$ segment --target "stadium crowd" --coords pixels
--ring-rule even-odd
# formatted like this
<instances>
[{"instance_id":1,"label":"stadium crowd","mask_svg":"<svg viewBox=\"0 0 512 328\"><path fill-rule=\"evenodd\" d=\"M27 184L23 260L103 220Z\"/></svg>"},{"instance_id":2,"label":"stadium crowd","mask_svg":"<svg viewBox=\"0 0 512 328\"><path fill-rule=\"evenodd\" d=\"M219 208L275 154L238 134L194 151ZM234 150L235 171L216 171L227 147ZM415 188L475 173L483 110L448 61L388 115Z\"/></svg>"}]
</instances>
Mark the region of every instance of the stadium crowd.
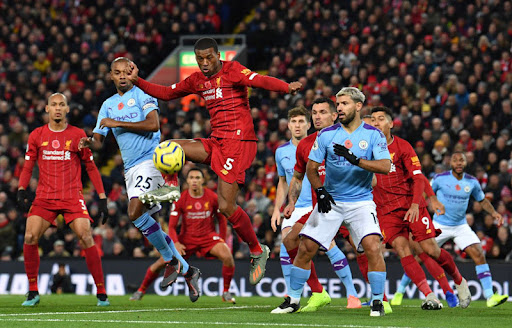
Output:
<instances>
[{"instance_id":1,"label":"stadium crowd","mask_svg":"<svg viewBox=\"0 0 512 328\"><path fill-rule=\"evenodd\" d=\"M299 80L305 86L299 95L286 97L260 90L252 90L250 96L253 119L259 140L257 157L248 173L246 186L238 201L252 219L258 238L273 249L274 258L279 255L280 235L269 229L277 183L277 172L274 157L275 149L290 137L287 127L287 110L298 105L310 106L316 96L333 97L342 86L359 87L367 95L366 112L371 106L384 105L394 109L395 115L393 133L408 140L415 148L427 178L449 169L449 155L456 150L465 151L468 161L467 172L478 179L486 195L506 221L503 227L497 227L492 217L484 212L478 202L470 204L467 221L480 237L487 257L491 259L506 259L512 250L510 231L512 224L512 65L511 50L512 28L512 1L419 0L415 1L387 0L318 1L268 0L246 4L255 8L251 22L240 22L236 29L248 36L248 68L268 70L269 75L291 81ZM107 1L71 2L38 0L34 1L0 1L0 95L0 251L2 260L17 259L22 249L25 219L16 207L16 193L28 133L48 120L44 112L45 100L50 93L60 90L70 99L69 123L84 128L90 136L102 101L115 92L109 77L109 63L119 55L134 59L145 78L177 44L180 35L230 32L244 11L234 7L233 1L218 0L209 6L206 1L156 2L116 1L112 7ZM104 256L158 256L127 218L127 201L122 162L112 138L102 150L95 149L95 159L102 172L109 199L109 224L95 227L95 242L101 246ZM182 103L178 100L160 104L162 139L202 137L209 134L208 116L201 102ZM81 251L70 229L47 230L39 243L43 256L80 256ZM227 242L237 258L248 257L248 249L228 230ZM89 186L84 193L91 216L98 217L97 196ZM209 188L216 189L215 176L205 170ZM30 183L32 196L37 185L37 174ZM191 164L187 164L182 173L186 173Z\"/></svg>"}]
</instances>

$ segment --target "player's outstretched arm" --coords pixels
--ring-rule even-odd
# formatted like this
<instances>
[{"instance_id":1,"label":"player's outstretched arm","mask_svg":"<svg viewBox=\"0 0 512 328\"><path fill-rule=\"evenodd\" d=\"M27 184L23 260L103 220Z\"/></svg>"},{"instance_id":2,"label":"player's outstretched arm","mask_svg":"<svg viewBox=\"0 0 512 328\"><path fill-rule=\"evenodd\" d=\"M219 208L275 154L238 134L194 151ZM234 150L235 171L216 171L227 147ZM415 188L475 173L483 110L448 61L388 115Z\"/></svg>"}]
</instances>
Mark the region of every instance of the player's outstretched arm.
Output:
<instances>
[{"instance_id":1,"label":"player's outstretched arm","mask_svg":"<svg viewBox=\"0 0 512 328\"><path fill-rule=\"evenodd\" d=\"M297 171L294 171L290 185L288 189L288 203L283 213L285 218L290 218L295 208L295 204L297 201L302 189L302 183L304 176L304 174Z\"/></svg>"},{"instance_id":2,"label":"player's outstretched arm","mask_svg":"<svg viewBox=\"0 0 512 328\"><path fill-rule=\"evenodd\" d=\"M487 198L484 198L480 203L485 211L491 214L493 218L497 221L498 225L501 226L504 222L504 220L500 213L497 212L494 207L491 203Z\"/></svg>"},{"instance_id":3,"label":"player's outstretched arm","mask_svg":"<svg viewBox=\"0 0 512 328\"><path fill-rule=\"evenodd\" d=\"M271 226L274 232L278 231L277 230L277 226L281 224L281 214L280 210L285 201L288 190L288 185L286 181L286 176L279 176L279 180L277 188L274 209L271 220Z\"/></svg>"},{"instance_id":4,"label":"player's outstretched arm","mask_svg":"<svg viewBox=\"0 0 512 328\"><path fill-rule=\"evenodd\" d=\"M82 137L79 142L78 149L79 151L85 148L89 148L92 146L95 148L101 148L102 145L105 137L104 136L94 132L93 137Z\"/></svg>"}]
</instances>

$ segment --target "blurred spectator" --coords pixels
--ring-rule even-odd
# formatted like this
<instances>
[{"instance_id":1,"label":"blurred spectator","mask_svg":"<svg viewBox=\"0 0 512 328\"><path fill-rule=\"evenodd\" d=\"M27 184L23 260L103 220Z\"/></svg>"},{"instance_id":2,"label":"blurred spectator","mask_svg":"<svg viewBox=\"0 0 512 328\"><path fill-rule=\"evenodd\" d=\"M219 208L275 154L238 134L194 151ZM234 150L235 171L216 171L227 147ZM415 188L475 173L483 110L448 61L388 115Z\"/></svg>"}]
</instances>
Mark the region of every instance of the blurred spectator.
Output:
<instances>
[{"instance_id":1,"label":"blurred spectator","mask_svg":"<svg viewBox=\"0 0 512 328\"><path fill-rule=\"evenodd\" d=\"M50 257L69 257L71 256L69 252L65 249L64 245L65 245L64 241L60 240L56 240L53 245L53 250L47 255Z\"/></svg>"},{"instance_id":2,"label":"blurred spectator","mask_svg":"<svg viewBox=\"0 0 512 328\"><path fill-rule=\"evenodd\" d=\"M74 293L74 290L69 273L66 269L66 265L63 263L59 263L58 270L53 276L52 279L51 293L55 294L70 293Z\"/></svg>"}]
</instances>

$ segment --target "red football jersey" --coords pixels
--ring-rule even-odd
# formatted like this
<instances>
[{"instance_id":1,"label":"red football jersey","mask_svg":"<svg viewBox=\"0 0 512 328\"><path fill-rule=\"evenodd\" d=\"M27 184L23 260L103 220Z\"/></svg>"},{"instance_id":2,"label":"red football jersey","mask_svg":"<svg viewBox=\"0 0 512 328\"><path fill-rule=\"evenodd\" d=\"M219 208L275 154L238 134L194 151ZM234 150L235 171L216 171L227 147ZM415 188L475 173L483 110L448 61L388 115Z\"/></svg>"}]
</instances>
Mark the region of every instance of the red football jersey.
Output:
<instances>
[{"instance_id":1,"label":"red football jersey","mask_svg":"<svg viewBox=\"0 0 512 328\"><path fill-rule=\"evenodd\" d=\"M216 232L215 225L215 217L217 217L219 224L219 234L223 239L225 236L225 229L227 222L225 218L218 211L218 199L216 194L211 190L204 188L204 195L198 198L191 196L188 190L183 191L179 200L173 206L169 221L169 236L175 241L179 240L175 230L180 217L182 218L180 234L180 239L190 240L199 239L209 236L209 233Z\"/></svg>"},{"instance_id":2,"label":"red football jersey","mask_svg":"<svg viewBox=\"0 0 512 328\"><path fill-rule=\"evenodd\" d=\"M296 156L296 163L294 169L297 172L306 174L306 169L307 163L309 159L309 155L312 147L316 139L318 132L317 131L300 141L297 147ZM325 159L319 167L319 174L322 184L324 183L325 179ZM316 204L316 194L313 187L312 190L312 198L313 208Z\"/></svg>"},{"instance_id":3,"label":"red football jersey","mask_svg":"<svg viewBox=\"0 0 512 328\"><path fill-rule=\"evenodd\" d=\"M283 92L288 92L289 88L287 83L272 77L264 76L254 72L235 61L222 61L222 69L216 74L208 78L201 72L195 72L184 80L169 87L156 85L139 78L137 84L143 91L152 96L165 100L171 100L191 94L199 94L205 99L207 108L210 114L210 120L212 131L211 136L219 138L227 138L243 140L258 140L255 133L249 105L247 87L257 87L272 91Z\"/></svg>"},{"instance_id":4,"label":"red football jersey","mask_svg":"<svg viewBox=\"0 0 512 328\"><path fill-rule=\"evenodd\" d=\"M373 189L374 200L377 206L378 215L383 215L398 209L409 209L413 201L418 203L420 207L425 207L426 203L422 195L424 188L424 180L419 159L411 145L405 140L393 135L393 141L388 146L392 161L390 172L388 175L380 174L376 174L377 184ZM413 187L413 180L417 180Z\"/></svg>"},{"instance_id":5,"label":"red football jersey","mask_svg":"<svg viewBox=\"0 0 512 328\"><path fill-rule=\"evenodd\" d=\"M78 146L80 139L87 136L83 130L68 124L65 130L57 132L52 131L48 124L34 130L29 137L25 159L26 161L20 179L20 186L26 189L32 173L33 163L37 161L39 168L39 177L38 186L36 192L36 198L49 199L72 199L80 196L82 192L81 171L81 161L83 161L88 165L94 165L92 151L88 148L84 148L79 151Z\"/></svg>"}]
</instances>

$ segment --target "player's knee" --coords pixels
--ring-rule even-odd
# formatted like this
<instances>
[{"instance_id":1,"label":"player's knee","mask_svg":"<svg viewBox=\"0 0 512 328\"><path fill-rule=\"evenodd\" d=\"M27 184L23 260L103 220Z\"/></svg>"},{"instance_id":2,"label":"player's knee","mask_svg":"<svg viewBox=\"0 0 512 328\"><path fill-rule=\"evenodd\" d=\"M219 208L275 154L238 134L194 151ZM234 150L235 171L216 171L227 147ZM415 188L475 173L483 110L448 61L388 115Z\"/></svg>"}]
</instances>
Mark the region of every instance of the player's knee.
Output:
<instances>
[{"instance_id":1,"label":"player's knee","mask_svg":"<svg viewBox=\"0 0 512 328\"><path fill-rule=\"evenodd\" d=\"M283 242L287 250L293 249L297 247L298 240L297 236L298 237L293 231L291 231L284 237Z\"/></svg>"},{"instance_id":2,"label":"player's knee","mask_svg":"<svg viewBox=\"0 0 512 328\"><path fill-rule=\"evenodd\" d=\"M364 244L364 251L367 255L369 257L376 256L380 254L381 252L381 248L380 243L378 240L375 242L369 241Z\"/></svg>"},{"instance_id":3,"label":"player's knee","mask_svg":"<svg viewBox=\"0 0 512 328\"><path fill-rule=\"evenodd\" d=\"M94 245L94 240L90 231L91 230L81 233L77 233L77 236L82 242L86 248L90 247Z\"/></svg>"},{"instance_id":4,"label":"player's knee","mask_svg":"<svg viewBox=\"0 0 512 328\"><path fill-rule=\"evenodd\" d=\"M219 200L219 210L222 214L228 218L232 215L236 210L237 205L236 204L225 201L220 202Z\"/></svg>"},{"instance_id":5,"label":"player's knee","mask_svg":"<svg viewBox=\"0 0 512 328\"><path fill-rule=\"evenodd\" d=\"M33 245L38 243L38 236L29 231L26 231L24 237L24 243L29 245Z\"/></svg>"}]
</instances>

